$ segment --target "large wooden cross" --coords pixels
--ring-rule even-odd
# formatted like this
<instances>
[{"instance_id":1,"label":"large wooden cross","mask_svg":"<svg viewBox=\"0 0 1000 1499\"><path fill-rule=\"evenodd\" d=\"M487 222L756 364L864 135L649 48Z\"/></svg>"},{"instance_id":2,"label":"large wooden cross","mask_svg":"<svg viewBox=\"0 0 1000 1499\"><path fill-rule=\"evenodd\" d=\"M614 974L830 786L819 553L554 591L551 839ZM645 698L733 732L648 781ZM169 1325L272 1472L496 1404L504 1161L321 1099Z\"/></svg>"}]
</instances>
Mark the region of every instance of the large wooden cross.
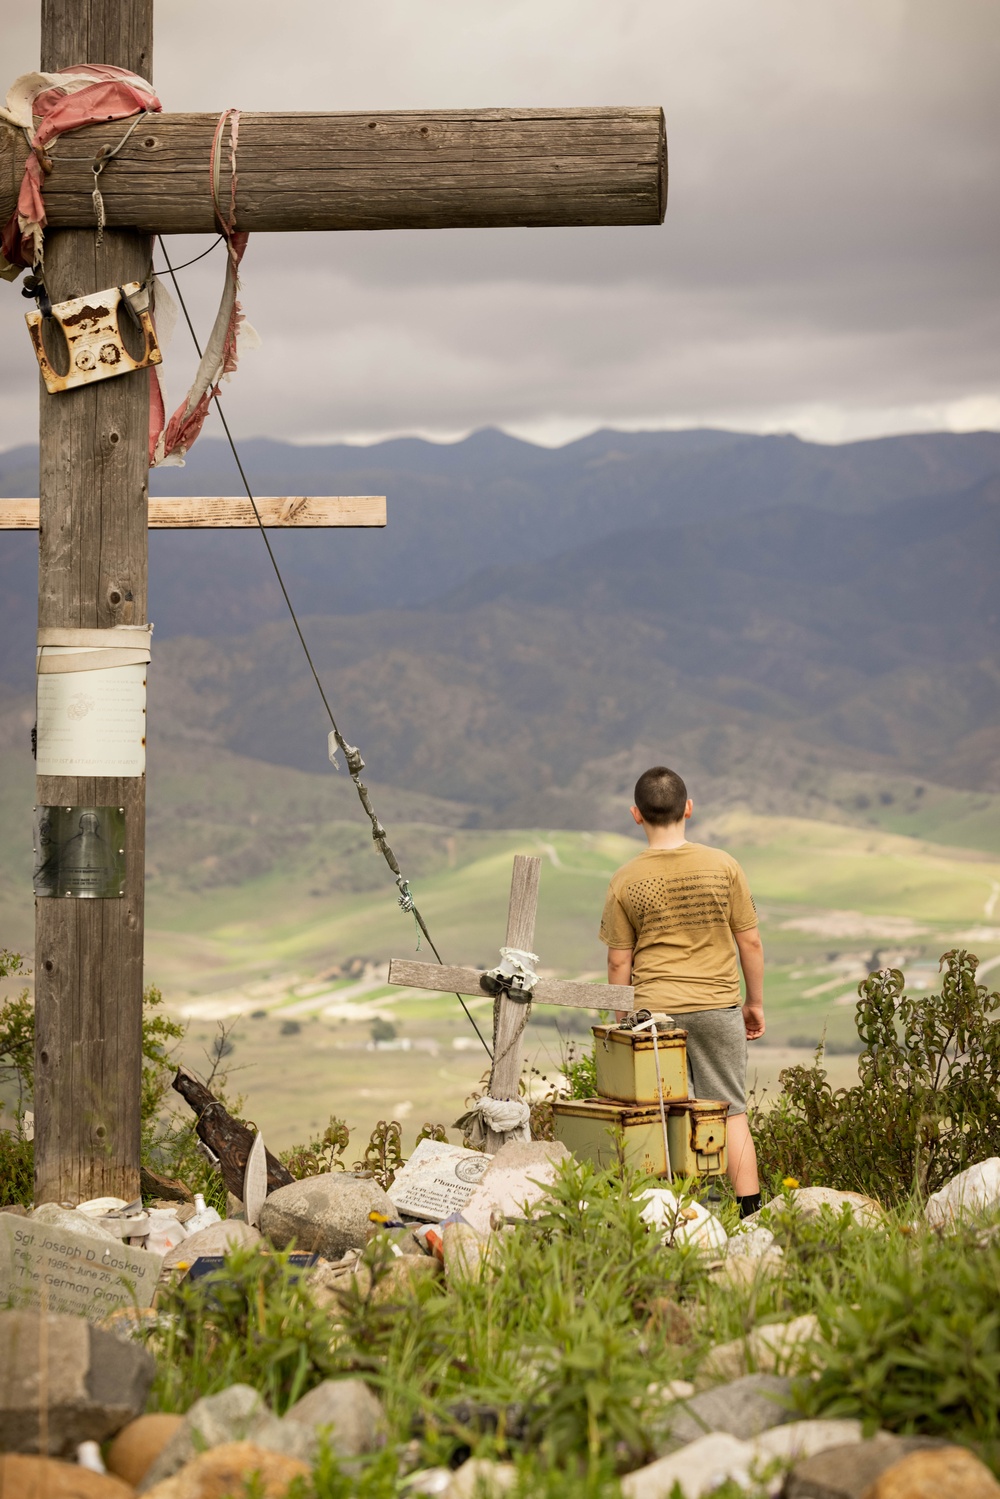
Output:
<instances>
[{"instance_id":1,"label":"large wooden cross","mask_svg":"<svg viewBox=\"0 0 1000 1499\"><path fill-rule=\"evenodd\" d=\"M323 230L506 226L659 224L666 208L666 155L663 113L656 108L242 115L235 217L239 230ZM124 896L117 899L36 900L35 1197L41 1203L116 1194L130 1201L139 1191L145 776L39 776L35 793L38 805L124 807L127 851ZM54 395L42 390L40 411L39 626L91 631L146 622L149 515L147 476L148 374L138 371ZM152 235L216 230L209 166L218 115L162 113L144 119L100 176L107 228L96 234L91 160L121 143L122 123L89 126L74 133L46 178L46 287L53 303L145 278ZM41 0L41 68L49 72L81 63L120 65L152 81L153 0ZM0 222L12 213L26 153L21 133L0 127ZM230 201L229 151L219 164L218 201Z\"/></svg>"},{"instance_id":2,"label":"large wooden cross","mask_svg":"<svg viewBox=\"0 0 1000 1499\"><path fill-rule=\"evenodd\" d=\"M531 988L530 1001L501 992L493 1001L493 1057L488 1093L495 1099L517 1099L521 1073L521 1040L532 1004L538 1003L629 1012L635 1008L633 987L540 979ZM403 960L390 961L389 984L479 997L493 990L484 970ZM540 857L516 855L514 859L504 947L530 951L533 947L541 862ZM488 1129L486 1149L493 1153L503 1142L503 1137Z\"/></svg>"}]
</instances>

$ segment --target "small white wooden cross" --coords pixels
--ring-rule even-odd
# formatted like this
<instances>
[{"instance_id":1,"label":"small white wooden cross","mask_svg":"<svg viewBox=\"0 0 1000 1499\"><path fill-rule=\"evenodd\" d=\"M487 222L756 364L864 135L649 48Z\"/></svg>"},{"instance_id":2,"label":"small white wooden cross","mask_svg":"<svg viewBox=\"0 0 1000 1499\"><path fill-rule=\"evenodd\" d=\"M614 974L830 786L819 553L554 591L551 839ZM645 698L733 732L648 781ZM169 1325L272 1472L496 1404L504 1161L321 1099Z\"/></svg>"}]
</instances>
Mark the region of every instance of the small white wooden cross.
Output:
<instances>
[{"instance_id":1,"label":"small white wooden cross","mask_svg":"<svg viewBox=\"0 0 1000 1499\"><path fill-rule=\"evenodd\" d=\"M521 1038L533 1003L553 1004L581 1008L604 1008L630 1012L635 1008L633 987L540 979L534 984L527 1000L515 999L504 993L494 999L493 1061L488 1092L495 1099L517 1099L521 1069ZM483 970L471 968L393 959L389 968L389 984L474 996L493 992ZM541 857L519 855L514 857L505 947L525 951L533 947ZM486 1149L493 1153L504 1140L489 1130Z\"/></svg>"}]
</instances>

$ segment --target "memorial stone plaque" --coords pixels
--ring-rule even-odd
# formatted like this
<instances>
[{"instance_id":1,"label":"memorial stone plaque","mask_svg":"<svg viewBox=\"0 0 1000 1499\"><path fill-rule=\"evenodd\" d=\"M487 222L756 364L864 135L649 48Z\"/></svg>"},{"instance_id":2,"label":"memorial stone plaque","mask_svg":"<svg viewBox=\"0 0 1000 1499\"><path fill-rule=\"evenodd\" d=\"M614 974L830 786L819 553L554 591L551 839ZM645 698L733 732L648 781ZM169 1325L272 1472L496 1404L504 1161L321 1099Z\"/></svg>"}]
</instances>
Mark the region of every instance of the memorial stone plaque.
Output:
<instances>
[{"instance_id":1,"label":"memorial stone plaque","mask_svg":"<svg viewBox=\"0 0 1000 1499\"><path fill-rule=\"evenodd\" d=\"M17 1309L44 1307L48 1312L78 1314L98 1322L120 1305L150 1307L163 1260L161 1256L87 1234L73 1232L39 1221L0 1212L0 1305Z\"/></svg>"},{"instance_id":2,"label":"memorial stone plaque","mask_svg":"<svg viewBox=\"0 0 1000 1499\"><path fill-rule=\"evenodd\" d=\"M34 893L36 897L116 898L125 894L125 810L119 807L37 806L34 815Z\"/></svg>"},{"instance_id":3,"label":"memorial stone plaque","mask_svg":"<svg viewBox=\"0 0 1000 1499\"><path fill-rule=\"evenodd\" d=\"M404 1167L397 1174L388 1192L398 1211L427 1222L440 1222L462 1209L472 1196L492 1159L490 1155L426 1138L419 1143Z\"/></svg>"}]
</instances>

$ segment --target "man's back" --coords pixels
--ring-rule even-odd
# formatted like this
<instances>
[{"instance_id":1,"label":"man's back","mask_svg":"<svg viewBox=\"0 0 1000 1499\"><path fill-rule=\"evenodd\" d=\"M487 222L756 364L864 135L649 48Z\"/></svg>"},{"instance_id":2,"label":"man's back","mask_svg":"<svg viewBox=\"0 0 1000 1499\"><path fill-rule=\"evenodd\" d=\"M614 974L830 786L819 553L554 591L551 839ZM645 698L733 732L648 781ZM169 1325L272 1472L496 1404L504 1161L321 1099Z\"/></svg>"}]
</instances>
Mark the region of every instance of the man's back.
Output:
<instances>
[{"instance_id":1,"label":"man's back","mask_svg":"<svg viewBox=\"0 0 1000 1499\"><path fill-rule=\"evenodd\" d=\"M732 934L756 928L757 917L745 876L735 858L720 849L685 841L675 848L647 848L615 873L611 880L600 929L601 940L611 949L633 949L632 976L637 1002L648 1008L678 1014L697 1010L730 1007L741 1003L736 951Z\"/></svg>"}]
</instances>

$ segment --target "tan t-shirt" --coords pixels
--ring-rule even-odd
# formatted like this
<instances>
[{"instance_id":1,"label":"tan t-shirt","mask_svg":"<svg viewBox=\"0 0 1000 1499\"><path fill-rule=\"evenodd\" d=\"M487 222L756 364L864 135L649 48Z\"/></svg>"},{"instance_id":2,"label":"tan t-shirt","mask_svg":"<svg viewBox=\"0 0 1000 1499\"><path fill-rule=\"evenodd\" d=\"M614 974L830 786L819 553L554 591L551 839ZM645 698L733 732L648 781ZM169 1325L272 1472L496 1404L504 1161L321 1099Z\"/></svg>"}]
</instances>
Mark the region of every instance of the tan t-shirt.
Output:
<instances>
[{"instance_id":1,"label":"tan t-shirt","mask_svg":"<svg viewBox=\"0 0 1000 1499\"><path fill-rule=\"evenodd\" d=\"M633 949L633 980L637 1007L680 1013L739 1005L741 1000L736 950L732 934L757 927L757 915L743 869L734 858L722 850L687 842L676 849L646 849L612 875L601 922L600 938L610 949Z\"/></svg>"}]
</instances>

